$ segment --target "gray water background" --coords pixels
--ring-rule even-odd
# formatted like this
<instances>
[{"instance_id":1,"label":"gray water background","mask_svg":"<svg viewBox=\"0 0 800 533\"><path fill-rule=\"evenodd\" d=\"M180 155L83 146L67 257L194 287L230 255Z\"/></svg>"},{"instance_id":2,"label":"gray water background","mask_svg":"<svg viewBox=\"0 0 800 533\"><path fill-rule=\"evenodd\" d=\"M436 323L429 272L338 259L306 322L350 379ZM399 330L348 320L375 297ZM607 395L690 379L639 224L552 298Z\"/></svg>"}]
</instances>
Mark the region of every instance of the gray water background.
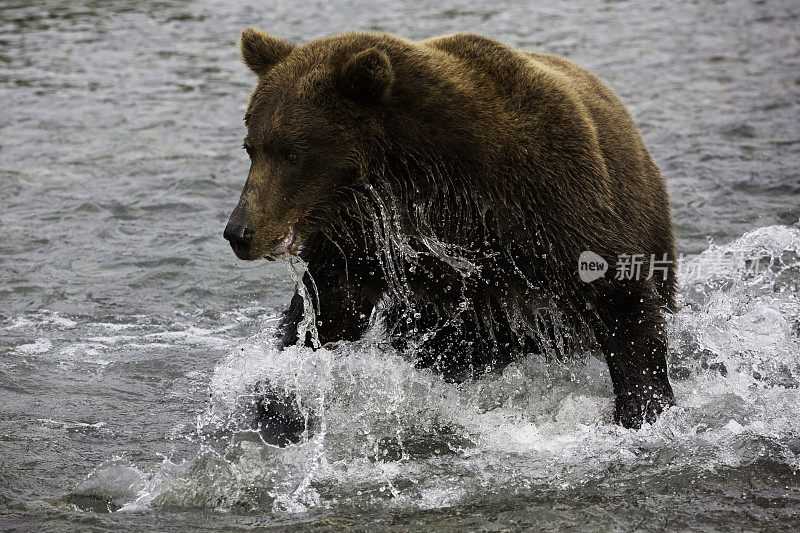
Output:
<instances>
[{"instance_id":1,"label":"gray water background","mask_svg":"<svg viewBox=\"0 0 800 533\"><path fill-rule=\"evenodd\" d=\"M231 528L464 527L787 529L800 525L798 394L797 245L796 223L800 214L800 4L793 0L693 2L458 2L436 1L271 3L185 2L0 2L0 528L193 529ZM386 31L417 39L459 31L482 33L518 47L566 56L604 78L628 105L669 185L680 251L693 256L709 249L708 238L782 259L773 277L756 287L733 277L684 288L688 304L673 326L673 367L686 367L675 388L685 409L659 426L635 435L610 425L609 391L600 367L590 364L560 373L534 361L473 389L450 389L391 359L386 376L377 368L385 355L348 347L349 374L379 389L426 387L427 395L398 394L395 408L453 427L470 444L442 457L425 454L398 462L366 461L354 435L332 431L320 445L328 455L323 462L243 444L231 455L211 460L200 433L227 403L226 394L247 379L257 361L278 357L261 339L291 295L292 283L282 264L237 262L220 233L248 172L241 118L255 80L238 60L236 46L240 29L251 25L298 42L349 30ZM345 354L328 354L331 421L370 418L375 434L388 427L375 402L355 412L336 369ZM440 431L415 426L392 411L398 428L430 437ZM500 388L531 384L522 407ZM479 406L461 421L453 402ZM510 449L497 443L530 434L530 439ZM324 465L315 479L302 464ZM492 398L506 398L498 410L484 406ZM291 353L291 365L313 356ZM581 380L596 383L583 397ZM770 360L782 367L770 375Z\"/></svg>"}]
</instances>

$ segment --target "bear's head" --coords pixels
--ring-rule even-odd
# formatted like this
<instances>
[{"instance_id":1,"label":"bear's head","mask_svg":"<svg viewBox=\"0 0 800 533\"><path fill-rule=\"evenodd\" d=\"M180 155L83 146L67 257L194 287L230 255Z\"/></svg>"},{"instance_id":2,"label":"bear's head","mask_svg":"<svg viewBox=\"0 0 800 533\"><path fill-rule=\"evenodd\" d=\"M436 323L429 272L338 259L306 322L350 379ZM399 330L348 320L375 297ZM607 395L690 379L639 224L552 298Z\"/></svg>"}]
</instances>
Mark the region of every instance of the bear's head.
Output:
<instances>
[{"instance_id":1,"label":"bear's head","mask_svg":"<svg viewBox=\"0 0 800 533\"><path fill-rule=\"evenodd\" d=\"M296 252L310 235L325 229L326 224L337 217L347 198L363 179L365 170L365 141L379 132L381 109L391 93L394 80L393 66L386 51L356 38L318 41L305 46L297 46L254 29L243 31L240 48L243 60L258 77L258 84L251 97L245 117L247 132L243 146L251 160L250 170L238 203L230 217L224 234L239 259L278 258Z\"/></svg>"}]
</instances>

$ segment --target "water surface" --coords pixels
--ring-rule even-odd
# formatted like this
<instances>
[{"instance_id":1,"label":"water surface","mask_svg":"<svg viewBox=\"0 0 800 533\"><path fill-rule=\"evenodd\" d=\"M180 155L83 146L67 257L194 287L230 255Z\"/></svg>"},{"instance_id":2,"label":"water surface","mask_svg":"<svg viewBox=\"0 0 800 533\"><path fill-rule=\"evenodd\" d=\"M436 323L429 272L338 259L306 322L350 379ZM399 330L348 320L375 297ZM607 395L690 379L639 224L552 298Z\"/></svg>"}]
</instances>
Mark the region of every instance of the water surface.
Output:
<instances>
[{"instance_id":1,"label":"water surface","mask_svg":"<svg viewBox=\"0 0 800 533\"><path fill-rule=\"evenodd\" d=\"M548 3L435 1L278 3L180 2L22 2L0 2L0 523L4 528L125 530L248 529L424 528L787 529L800 527L800 226L800 60L800 5L791 0L647 3L577 1ZM670 324L672 377L679 407L637 433L613 426L610 384L602 363L592 358L553 366L534 355L500 374L462 387L446 384L368 341L329 350L276 352L269 343L272 328L294 285L283 264L238 262L220 235L247 173L242 114L255 81L238 60L235 45L242 28L251 25L300 42L347 30L387 31L418 39L459 31L483 33L519 47L564 55L600 75L625 99L669 185L680 251L696 262L740 254L760 258L761 272L705 272L682 279L683 307ZM325 429L302 447L277 450L239 429L251 386L266 378L286 385L324 413Z\"/></svg>"}]
</instances>

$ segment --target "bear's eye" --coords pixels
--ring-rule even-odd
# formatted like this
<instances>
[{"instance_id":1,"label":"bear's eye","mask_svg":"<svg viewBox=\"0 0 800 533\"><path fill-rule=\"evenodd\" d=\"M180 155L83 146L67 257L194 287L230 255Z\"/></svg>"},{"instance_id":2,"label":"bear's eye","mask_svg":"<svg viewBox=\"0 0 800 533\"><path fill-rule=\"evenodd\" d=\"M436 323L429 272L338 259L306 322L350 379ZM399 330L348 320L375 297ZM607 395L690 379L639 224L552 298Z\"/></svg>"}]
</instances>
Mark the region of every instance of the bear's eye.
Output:
<instances>
[{"instance_id":1,"label":"bear's eye","mask_svg":"<svg viewBox=\"0 0 800 533\"><path fill-rule=\"evenodd\" d=\"M248 155L248 156L252 158L253 154L253 150L251 146L249 144L245 143L244 143L242 147L246 152Z\"/></svg>"},{"instance_id":2,"label":"bear's eye","mask_svg":"<svg viewBox=\"0 0 800 533\"><path fill-rule=\"evenodd\" d=\"M292 152L285 154L285 159L290 162L295 162L297 159L297 154Z\"/></svg>"}]
</instances>

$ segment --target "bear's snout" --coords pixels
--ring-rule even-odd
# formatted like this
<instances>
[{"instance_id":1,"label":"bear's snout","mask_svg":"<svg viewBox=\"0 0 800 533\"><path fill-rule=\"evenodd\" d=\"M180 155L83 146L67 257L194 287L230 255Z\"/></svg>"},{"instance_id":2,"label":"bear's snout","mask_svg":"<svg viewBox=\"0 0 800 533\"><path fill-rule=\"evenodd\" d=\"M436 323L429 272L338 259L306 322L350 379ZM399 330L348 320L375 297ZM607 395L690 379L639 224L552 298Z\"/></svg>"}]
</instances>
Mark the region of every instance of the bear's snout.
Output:
<instances>
[{"instance_id":1,"label":"bear's snout","mask_svg":"<svg viewBox=\"0 0 800 533\"><path fill-rule=\"evenodd\" d=\"M235 220L230 220L225 229L223 235L225 239L229 241L234 253L240 258L245 258L248 254L253 241L254 233L253 229Z\"/></svg>"}]
</instances>

